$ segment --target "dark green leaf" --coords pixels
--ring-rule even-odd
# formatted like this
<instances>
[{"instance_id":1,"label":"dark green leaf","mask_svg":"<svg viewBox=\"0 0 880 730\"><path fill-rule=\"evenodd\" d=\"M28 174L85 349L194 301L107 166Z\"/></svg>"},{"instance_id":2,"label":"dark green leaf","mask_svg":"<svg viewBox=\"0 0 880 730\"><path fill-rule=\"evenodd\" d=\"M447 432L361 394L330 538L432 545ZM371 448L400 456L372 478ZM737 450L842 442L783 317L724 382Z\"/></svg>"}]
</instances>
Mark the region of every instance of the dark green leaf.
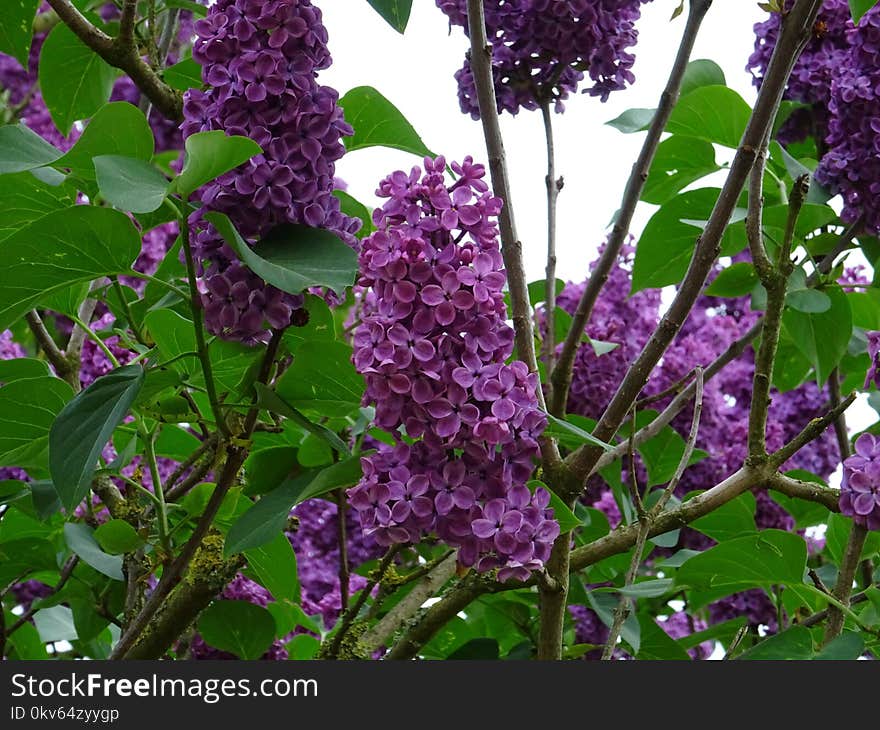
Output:
<instances>
[{"instance_id":1,"label":"dark green leaf","mask_svg":"<svg viewBox=\"0 0 880 730\"><path fill-rule=\"evenodd\" d=\"M3 12L0 16L0 53L5 53L18 60L21 65L26 69L28 65L28 57L31 44L33 23L40 0L5 0Z\"/></svg>"},{"instance_id":2,"label":"dark green leaf","mask_svg":"<svg viewBox=\"0 0 880 730\"><path fill-rule=\"evenodd\" d=\"M849 5L853 22L858 25L863 16L876 5L877 0L849 0Z\"/></svg>"},{"instance_id":3,"label":"dark green leaf","mask_svg":"<svg viewBox=\"0 0 880 730\"><path fill-rule=\"evenodd\" d=\"M778 530L765 530L758 533L728 540L692 557L680 567L676 576L676 585L688 585L693 588L743 587L776 584L798 585L802 582L806 561L806 544L801 536Z\"/></svg>"},{"instance_id":4,"label":"dark green leaf","mask_svg":"<svg viewBox=\"0 0 880 730\"><path fill-rule=\"evenodd\" d=\"M308 323L302 327L291 327L286 330L283 341L287 348L295 353L298 347L304 344L310 345L316 341L332 341L336 339L335 325L333 313L323 298L310 294L305 295L304 309L309 313Z\"/></svg>"},{"instance_id":5,"label":"dark green leaf","mask_svg":"<svg viewBox=\"0 0 880 730\"><path fill-rule=\"evenodd\" d=\"M23 124L13 125L0 125L0 174L5 174L21 172L45 166L52 163L63 154L57 149Z\"/></svg>"},{"instance_id":6,"label":"dark green leaf","mask_svg":"<svg viewBox=\"0 0 880 730\"><path fill-rule=\"evenodd\" d=\"M285 445L257 450L252 452L245 463L245 472L247 476L247 485L246 494L251 495L262 495L272 491L282 483L298 465L297 451L295 447Z\"/></svg>"},{"instance_id":7,"label":"dark green leaf","mask_svg":"<svg viewBox=\"0 0 880 730\"><path fill-rule=\"evenodd\" d=\"M774 635L763 641L756 646L744 652L736 658L746 660L800 660L813 658L813 645L809 629L801 626L794 626L779 634Z\"/></svg>"},{"instance_id":8,"label":"dark green leaf","mask_svg":"<svg viewBox=\"0 0 880 730\"><path fill-rule=\"evenodd\" d=\"M715 160L715 152L711 143L687 137L672 136L662 142L657 149L642 196L644 201L654 204L663 204L677 193L695 181L720 169Z\"/></svg>"},{"instance_id":9,"label":"dark green leaf","mask_svg":"<svg viewBox=\"0 0 880 730\"><path fill-rule=\"evenodd\" d=\"M190 57L166 68L163 72L163 77L166 82L171 87L184 92L192 88L201 88L203 84L201 74L202 69L200 65Z\"/></svg>"},{"instance_id":10,"label":"dark green leaf","mask_svg":"<svg viewBox=\"0 0 880 730\"><path fill-rule=\"evenodd\" d=\"M751 109L738 93L725 86L716 85L700 87L680 99L670 117L667 128L670 133L704 140L734 149L738 147L744 130L751 115Z\"/></svg>"},{"instance_id":11,"label":"dark green leaf","mask_svg":"<svg viewBox=\"0 0 880 730\"><path fill-rule=\"evenodd\" d=\"M497 660L499 657L499 645L497 640L493 638L477 638L469 641L457 649L446 657L449 660Z\"/></svg>"},{"instance_id":12,"label":"dark green leaf","mask_svg":"<svg viewBox=\"0 0 880 730\"><path fill-rule=\"evenodd\" d=\"M348 152L374 146L382 146L397 149L420 156L435 156L426 146L412 126L394 105L373 87L361 86L351 90L340 99L339 104L344 110L346 120L354 129L354 135L345 140L345 145Z\"/></svg>"},{"instance_id":13,"label":"dark green leaf","mask_svg":"<svg viewBox=\"0 0 880 730\"><path fill-rule=\"evenodd\" d=\"M827 527L825 535L826 543L826 550L835 564L840 565L844 555L852 526L852 520L839 514L833 513L828 516ZM870 557L880 549L880 532L869 532L862 550L862 557Z\"/></svg>"},{"instance_id":14,"label":"dark green leaf","mask_svg":"<svg viewBox=\"0 0 880 730\"><path fill-rule=\"evenodd\" d=\"M102 196L116 208L134 213L147 213L158 209L165 199L169 183L163 174L150 164L133 158L113 155L104 155L93 158L99 190Z\"/></svg>"},{"instance_id":15,"label":"dark green leaf","mask_svg":"<svg viewBox=\"0 0 880 730\"><path fill-rule=\"evenodd\" d=\"M16 380L32 378L48 377L50 374L48 366L45 361L32 358L17 358L13 359L0 361L0 385L4 385Z\"/></svg>"},{"instance_id":16,"label":"dark green leaf","mask_svg":"<svg viewBox=\"0 0 880 730\"><path fill-rule=\"evenodd\" d=\"M344 343L320 341L297 351L293 364L281 377L276 385L276 392L293 407L331 417L348 415L359 407L364 390L364 382L351 363L352 353L351 347Z\"/></svg>"},{"instance_id":17,"label":"dark green leaf","mask_svg":"<svg viewBox=\"0 0 880 730\"><path fill-rule=\"evenodd\" d=\"M865 643L860 635L851 631L844 631L841 635L837 637L818 652L812 658L815 660L856 660L864 653Z\"/></svg>"},{"instance_id":18,"label":"dark green leaf","mask_svg":"<svg viewBox=\"0 0 880 730\"><path fill-rule=\"evenodd\" d=\"M74 122L90 117L109 99L117 72L101 58L81 42L73 32L63 23L59 23L49 34L44 43L40 54L39 71L40 88L45 102L56 125L65 137L69 134Z\"/></svg>"},{"instance_id":19,"label":"dark green leaf","mask_svg":"<svg viewBox=\"0 0 880 730\"><path fill-rule=\"evenodd\" d=\"M689 62L681 82L680 95L682 97L701 87L708 86L726 86L726 80L722 69L714 61L706 59L697 59Z\"/></svg>"},{"instance_id":20,"label":"dark green leaf","mask_svg":"<svg viewBox=\"0 0 880 730\"><path fill-rule=\"evenodd\" d=\"M49 436L49 467L53 482L66 509L71 512L88 494L99 456L117 426L124 420L144 381L144 370L139 364L119 368L97 379L87 388L79 393L65 406L52 425Z\"/></svg>"},{"instance_id":21,"label":"dark green leaf","mask_svg":"<svg viewBox=\"0 0 880 730\"><path fill-rule=\"evenodd\" d=\"M787 307L783 314L783 324L794 343L815 368L817 382L821 387L827 380L830 373L837 365L846 352L852 331L852 316L849 303L842 289L835 284L824 289L831 302L831 306L826 312L807 314Z\"/></svg>"},{"instance_id":22,"label":"dark green leaf","mask_svg":"<svg viewBox=\"0 0 880 730\"><path fill-rule=\"evenodd\" d=\"M3 242L4 260L0 272L0 330L7 328L48 294L73 284L127 271L140 252L141 245L140 236L128 218L118 211L82 205L78 205L51 213L10 236Z\"/></svg>"},{"instance_id":23,"label":"dark green leaf","mask_svg":"<svg viewBox=\"0 0 880 730\"><path fill-rule=\"evenodd\" d=\"M85 524L68 522L64 526L64 534L68 547L86 563L102 574L115 580L124 581L124 576L122 570L122 556L108 554L102 551L95 539L91 528Z\"/></svg>"},{"instance_id":24,"label":"dark green leaf","mask_svg":"<svg viewBox=\"0 0 880 730\"><path fill-rule=\"evenodd\" d=\"M721 542L757 532L754 516L756 504L754 495L747 492L721 506L691 523L691 527L701 532L716 541Z\"/></svg>"},{"instance_id":25,"label":"dark green leaf","mask_svg":"<svg viewBox=\"0 0 880 730\"><path fill-rule=\"evenodd\" d=\"M735 298L745 296L750 293L758 282L758 278L753 265L748 262L736 262L722 270L705 291L706 296L715 296L729 298Z\"/></svg>"},{"instance_id":26,"label":"dark green leaf","mask_svg":"<svg viewBox=\"0 0 880 730\"><path fill-rule=\"evenodd\" d=\"M275 601L287 600L297 604L300 599L300 589L297 573L297 565L296 556L286 535L279 531L269 543L243 551L251 570L259 583L271 593Z\"/></svg>"},{"instance_id":27,"label":"dark green leaf","mask_svg":"<svg viewBox=\"0 0 880 730\"><path fill-rule=\"evenodd\" d=\"M17 380L0 388L0 466L12 466L45 468L47 464L47 452L50 428L56 416L73 396L73 391L67 383L55 377L38 377Z\"/></svg>"},{"instance_id":28,"label":"dark green leaf","mask_svg":"<svg viewBox=\"0 0 880 730\"><path fill-rule=\"evenodd\" d=\"M144 545L144 541L130 523L120 519L112 519L100 525L95 529L94 538L103 550L111 554L118 555L133 552Z\"/></svg>"},{"instance_id":29,"label":"dark green leaf","mask_svg":"<svg viewBox=\"0 0 880 730\"><path fill-rule=\"evenodd\" d=\"M206 213L205 218L211 222L226 241L236 252L249 269L269 283L286 292L296 294L312 287L326 286L341 295L346 288L353 285L357 271L357 254L334 233L328 230L301 225L286 224L275 228L253 247L249 246L237 232L228 217L220 213Z\"/></svg>"},{"instance_id":30,"label":"dark green leaf","mask_svg":"<svg viewBox=\"0 0 880 730\"><path fill-rule=\"evenodd\" d=\"M668 426L663 428L659 434L637 448L642 457L648 473L648 486L656 486L668 482L673 476L680 462L685 450L685 443L681 436L673 429ZM694 464L706 457L707 453L695 449L691 456L689 464Z\"/></svg>"},{"instance_id":31,"label":"dark green leaf","mask_svg":"<svg viewBox=\"0 0 880 730\"><path fill-rule=\"evenodd\" d=\"M154 148L153 134L143 113L135 106L126 102L114 102L102 106L88 123L76 144L62 157L55 162L54 166L69 168L77 175L89 180L95 179L95 169L93 158L105 155L114 155L147 161L151 158Z\"/></svg>"},{"instance_id":32,"label":"dark green leaf","mask_svg":"<svg viewBox=\"0 0 880 730\"><path fill-rule=\"evenodd\" d=\"M616 118L605 123L613 127L626 134L632 133L645 130L649 127L656 111L655 109L635 108L626 111Z\"/></svg>"},{"instance_id":33,"label":"dark green leaf","mask_svg":"<svg viewBox=\"0 0 880 730\"><path fill-rule=\"evenodd\" d=\"M172 189L186 198L201 186L246 162L262 151L259 145L251 139L241 136L227 136L222 130L195 133L187 138L185 144L186 155L183 170L173 183Z\"/></svg>"},{"instance_id":34,"label":"dark green leaf","mask_svg":"<svg viewBox=\"0 0 880 730\"><path fill-rule=\"evenodd\" d=\"M546 301L546 279L531 282L528 285L528 290L530 301L532 305ZM556 297L558 296L564 288L565 284L562 280L557 278L554 285Z\"/></svg>"},{"instance_id":35,"label":"dark green leaf","mask_svg":"<svg viewBox=\"0 0 880 730\"><path fill-rule=\"evenodd\" d=\"M325 426L313 422L289 404L275 392L261 383L254 383L259 403L262 407L291 419L294 423L325 442L342 455L349 456L351 452L347 445L343 442L339 436Z\"/></svg>"},{"instance_id":36,"label":"dark green leaf","mask_svg":"<svg viewBox=\"0 0 880 730\"><path fill-rule=\"evenodd\" d=\"M0 223L0 241L26 225L54 211L71 206L76 202L76 192L70 185L53 186L41 181L30 172L0 176L0 209L4 210ZM0 134L4 128L0 126Z\"/></svg>"},{"instance_id":37,"label":"dark green leaf","mask_svg":"<svg viewBox=\"0 0 880 730\"><path fill-rule=\"evenodd\" d=\"M640 614L639 621L641 638L638 659L647 660L689 660L690 658L685 650L663 630L653 618L646 614Z\"/></svg>"},{"instance_id":38,"label":"dark green leaf","mask_svg":"<svg viewBox=\"0 0 880 730\"><path fill-rule=\"evenodd\" d=\"M259 659L268 649L275 638L275 620L266 609L243 600L217 600L203 612L199 618L197 625L198 630L205 642L214 647L234 654L241 659L248 660Z\"/></svg>"},{"instance_id":39,"label":"dark green leaf","mask_svg":"<svg viewBox=\"0 0 880 730\"><path fill-rule=\"evenodd\" d=\"M368 0L368 2L388 23L393 28L400 33L403 34L406 28L411 12L412 0Z\"/></svg>"},{"instance_id":40,"label":"dark green leaf","mask_svg":"<svg viewBox=\"0 0 880 730\"><path fill-rule=\"evenodd\" d=\"M802 268L795 268L788 280L785 301L786 305L797 311L809 314L821 313L829 310L831 306L831 300L824 292L810 288L807 284L806 274Z\"/></svg>"},{"instance_id":41,"label":"dark green leaf","mask_svg":"<svg viewBox=\"0 0 880 730\"><path fill-rule=\"evenodd\" d=\"M362 223L360 230L355 234L359 239L368 236L375 230L370 211L366 206L347 193L341 190L334 190L333 195L340 200L340 209L342 213L350 217L359 219Z\"/></svg>"}]
</instances>

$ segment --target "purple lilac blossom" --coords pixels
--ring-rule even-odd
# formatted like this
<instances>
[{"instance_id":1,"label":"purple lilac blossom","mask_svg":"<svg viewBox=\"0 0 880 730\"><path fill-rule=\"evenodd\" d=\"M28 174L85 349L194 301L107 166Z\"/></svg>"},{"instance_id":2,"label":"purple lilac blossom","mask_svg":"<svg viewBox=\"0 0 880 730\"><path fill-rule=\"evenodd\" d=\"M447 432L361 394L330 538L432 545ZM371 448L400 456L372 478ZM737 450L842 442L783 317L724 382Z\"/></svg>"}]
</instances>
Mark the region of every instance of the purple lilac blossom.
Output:
<instances>
[{"instance_id":1,"label":"purple lilac blossom","mask_svg":"<svg viewBox=\"0 0 880 730\"><path fill-rule=\"evenodd\" d=\"M871 363L869 368L866 374L866 378L863 386L866 390L872 384L880 386L880 373L878 373L878 367L880 367L880 331L870 331L866 333L868 341L868 352Z\"/></svg>"},{"instance_id":2,"label":"purple lilac blossom","mask_svg":"<svg viewBox=\"0 0 880 730\"><path fill-rule=\"evenodd\" d=\"M849 47L847 32L853 28L848 0L824 0L818 16L813 36L796 62L783 94L785 99L807 105L795 110L778 131L777 138L785 144L801 141L811 135L821 148L828 130L829 109L832 81L847 62ZM755 86L760 87L767 69L780 32L781 14L773 11L767 20L754 24L756 38L754 51L749 58L746 70L750 72ZM786 4L787 9L791 4L790 0Z\"/></svg>"},{"instance_id":3,"label":"purple lilac blossom","mask_svg":"<svg viewBox=\"0 0 880 730\"><path fill-rule=\"evenodd\" d=\"M635 80L631 69L636 58L627 50L636 44L638 33L634 25L640 16L642 0L488 0L484 5L487 34L492 50L492 64L498 110L516 114L521 108L533 110L553 100L557 112L563 111L563 102L590 76L582 91L606 101L612 91L622 89ZM459 88L459 100L462 111L477 119L479 112L473 74L468 60L455 75ZM459 25L468 33L467 0L436 0L438 7L449 17L450 25Z\"/></svg>"},{"instance_id":4,"label":"purple lilac blossom","mask_svg":"<svg viewBox=\"0 0 880 730\"><path fill-rule=\"evenodd\" d=\"M880 530L880 441L873 434L864 433L855 441L855 453L844 461L843 477L841 485L840 504L841 513L852 518L854 523L872 530Z\"/></svg>"},{"instance_id":5,"label":"purple lilac blossom","mask_svg":"<svg viewBox=\"0 0 880 730\"><path fill-rule=\"evenodd\" d=\"M817 180L843 196L842 220L850 224L861 218L866 229L876 235L880 230L880 165L880 72L880 7L875 6L864 15L857 26L849 29L846 34L849 50L836 69L832 83L829 105L830 117L826 141L828 150L822 159L816 173Z\"/></svg>"},{"instance_id":6,"label":"purple lilac blossom","mask_svg":"<svg viewBox=\"0 0 880 730\"><path fill-rule=\"evenodd\" d=\"M683 611L679 611L669 615L665 620L657 621L659 625L670 638L678 640L704 630L708 627L703 620L692 616ZM712 653L714 646L712 641L706 641L688 650L689 656L695 660L706 660Z\"/></svg>"},{"instance_id":7,"label":"purple lilac blossom","mask_svg":"<svg viewBox=\"0 0 880 730\"><path fill-rule=\"evenodd\" d=\"M210 7L206 18L196 22L193 58L201 64L207 91L192 89L185 94L183 136L212 129L250 137L262 147L263 153L204 187L198 192L204 209L228 214L241 235L252 244L280 224L295 223L332 230L354 249L360 221L343 215L338 199L333 196L335 163L344 153L342 137L352 134L352 128L345 122L335 89L317 84L316 72L331 65L326 32L319 9L306 0L277 0L268 4L247 0L221 0ZM207 327L213 333L253 344L266 336L266 324L279 329L290 325L293 312L302 305L302 295L287 294L267 284L246 268L199 212L193 215L193 246L204 276L204 302Z\"/></svg>"},{"instance_id":8,"label":"purple lilac blossom","mask_svg":"<svg viewBox=\"0 0 880 730\"><path fill-rule=\"evenodd\" d=\"M490 193L483 168L469 159L451 165L459 180L448 186L444 177L445 158L424 159L425 170L397 171L381 182L376 194L388 201L372 215L377 231L362 242L359 284L375 291L375 301L364 304L354 336L354 364L366 381L364 404L375 404L377 425L401 439L395 447L381 444L377 452L362 459L364 478L349 493L352 506L359 512L362 526L381 545L417 542L431 531L458 550L459 563L482 572L498 568L498 579L525 578L546 560L559 528L548 508L550 493L540 488L532 495L527 486L547 417L537 407L537 379L520 360L505 364L513 349L513 331L506 321L502 288L506 280L498 243L497 217L502 202ZM403 429L414 443L403 442L399 429Z\"/></svg>"}]
</instances>

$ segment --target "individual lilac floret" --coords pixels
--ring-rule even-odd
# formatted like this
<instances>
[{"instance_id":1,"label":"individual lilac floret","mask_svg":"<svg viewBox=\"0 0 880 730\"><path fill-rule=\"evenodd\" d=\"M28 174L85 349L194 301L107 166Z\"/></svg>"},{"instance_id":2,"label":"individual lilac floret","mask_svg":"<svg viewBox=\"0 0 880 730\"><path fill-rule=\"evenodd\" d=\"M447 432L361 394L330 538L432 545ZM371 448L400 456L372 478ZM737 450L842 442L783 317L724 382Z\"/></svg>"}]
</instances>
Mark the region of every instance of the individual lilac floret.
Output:
<instances>
[{"instance_id":1,"label":"individual lilac floret","mask_svg":"<svg viewBox=\"0 0 880 730\"><path fill-rule=\"evenodd\" d=\"M203 209L226 213L247 242L254 243L279 224L295 223L332 230L354 249L360 221L343 215L338 199L333 196L335 163L344 153L342 138L354 130L345 122L335 89L317 84L316 72L330 65L326 30L321 21L321 12L307 0L277 0L261 3L250 0L220 0L209 8L206 18L196 22L193 58L201 64L203 81L210 87L205 91L190 89L184 99L183 137L209 129L252 138L264 152L199 190ZM206 323L211 332L246 342L261 341L268 327L281 328L290 325L294 311L302 306L302 296L280 292L243 267L215 230L197 212L192 219L194 249L203 273Z\"/></svg>"},{"instance_id":2,"label":"individual lilac floret","mask_svg":"<svg viewBox=\"0 0 880 730\"><path fill-rule=\"evenodd\" d=\"M534 110L546 102L555 102L556 111L563 111L563 102L589 77L584 93L606 100L612 91L622 89L635 80L631 69L636 58L627 51L636 44L638 34L634 24L640 16L642 0L488 0L484 5L487 34L492 50L492 64L498 110L515 114L521 109ZM470 62L466 61L455 77L459 85L459 101L463 112L479 119L479 108ZM438 7L449 17L450 23L468 29L466 0L436 0Z\"/></svg>"},{"instance_id":3,"label":"individual lilac floret","mask_svg":"<svg viewBox=\"0 0 880 730\"><path fill-rule=\"evenodd\" d=\"M784 93L784 98L808 106L794 111L776 134L782 143L798 142L812 135L821 149L828 127L829 107L832 79L838 75L849 53L847 31L853 27L848 0L824 0L819 12L813 36L795 63ZM782 14L773 11L766 21L755 23L755 48L749 59L746 69L752 74L754 86L760 87L779 36ZM792 3L788 0L785 5L788 10Z\"/></svg>"},{"instance_id":4,"label":"individual lilac floret","mask_svg":"<svg viewBox=\"0 0 880 730\"><path fill-rule=\"evenodd\" d=\"M547 417L537 407L537 378L521 361L507 362L513 350L513 331L507 323L502 288L505 282L496 221L502 202L488 190L484 168L468 158L451 166L459 179L449 186L444 176L446 161L442 158L424 160L425 170L397 171L381 182L377 194L388 201L372 215L377 231L362 242L359 285L372 290L374 298L363 297L360 320L354 334L354 364L366 380L365 404L375 404L377 426L416 442L385 446L363 459L364 479L348 493L365 531L381 545L417 542L430 531L458 550L459 563L483 572L498 568L498 579L525 578L546 560L559 528L549 508L549 493L539 488L533 495L527 487Z\"/></svg>"},{"instance_id":5,"label":"individual lilac floret","mask_svg":"<svg viewBox=\"0 0 880 730\"><path fill-rule=\"evenodd\" d=\"M855 441L855 454L845 459L841 488L840 503L841 513L851 517L855 523L873 530L880 530L880 440L870 433L864 433Z\"/></svg>"},{"instance_id":6,"label":"individual lilac floret","mask_svg":"<svg viewBox=\"0 0 880 730\"><path fill-rule=\"evenodd\" d=\"M817 180L843 196L842 220L849 224L861 219L866 229L876 235L880 230L880 166L880 95L880 7L875 6L862 17L858 25L847 32L849 51L836 70L832 85L829 105L830 117L826 141L828 149L816 173Z\"/></svg>"}]
</instances>

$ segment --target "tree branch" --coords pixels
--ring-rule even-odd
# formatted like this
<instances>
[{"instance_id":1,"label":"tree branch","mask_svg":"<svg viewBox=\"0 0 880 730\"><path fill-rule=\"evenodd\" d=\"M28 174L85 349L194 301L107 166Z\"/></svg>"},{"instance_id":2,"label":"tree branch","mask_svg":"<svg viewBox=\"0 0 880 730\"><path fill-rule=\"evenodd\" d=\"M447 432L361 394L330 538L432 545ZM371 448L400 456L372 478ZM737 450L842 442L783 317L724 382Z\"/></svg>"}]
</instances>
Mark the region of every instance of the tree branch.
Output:
<instances>
[{"instance_id":1,"label":"tree branch","mask_svg":"<svg viewBox=\"0 0 880 730\"><path fill-rule=\"evenodd\" d=\"M684 31L673 66L641 150L628 180L614 227L609 237L604 250L591 274L584 292L579 302L556 366L551 373L552 397L549 411L559 418L564 414L573 373L574 361L584 331L595 303L618 257L630 229L632 218L648 177L649 171L663 132L678 98L681 84L701 24L713 0L690 0L689 12Z\"/></svg>"},{"instance_id":2,"label":"tree branch","mask_svg":"<svg viewBox=\"0 0 880 730\"><path fill-rule=\"evenodd\" d=\"M545 372L550 373L553 369L555 350L556 269L557 261L556 251L557 199L563 184L562 178L557 179L555 167L555 149L550 106L549 100L545 100L541 106L547 152L547 173L545 177L545 183L547 194L547 225L548 229L547 246L547 260L545 272L545 317L546 331L543 340L543 351L542 355L545 366ZM552 401L552 388L548 382L548 398Z\"/></svg>"},{"instance_id":3,"label":"tree branch","mask_svg":"<svg viewBox=\"0 0 880 730\"><path fill-rule=\"evenodd\" d=\"M158 75L140 56L134 42L128 42L121 38L115 39L109 36L90 23L69 0L46 0L59 17L84 44L109 64L125 72L163 115L173 121L180 121L182 117L182 96L163 81Z\"/></svg>"},{"instance_id":4,"label":"tree branch","mask_svg":"<svg viewBox=\"0 0 880 730\"><path fill-rule=\"evenodd\" d=\"M46 328L37 310L31 310L25 314L25 319L39 346L43 351L58 376L70 384L76 392L80 390L80 385L77 371L73 368L65 355L58 347Z\"/></svg>"},{"instance_id":5,"label":"tree branch","mask_svg":"<svg viewBox=\"0 0 880 730\"><path fill-rule=\"evenodd\" d=\"M776 115L791 68L810 37L821 0L798 0L787 15L755 105L726 180L703 232L697 241L689 267L672 303L641 353L629 368L616 393L600 418L593 434L599 440L608 441L617 431L659 360L680 329L691 310L720 251L720 242L743 187L754 163L757 151ZM584 483L602 452L601 448L586 444L574 454L570 464L576 476Z\"/></svg>"}]
</instances>

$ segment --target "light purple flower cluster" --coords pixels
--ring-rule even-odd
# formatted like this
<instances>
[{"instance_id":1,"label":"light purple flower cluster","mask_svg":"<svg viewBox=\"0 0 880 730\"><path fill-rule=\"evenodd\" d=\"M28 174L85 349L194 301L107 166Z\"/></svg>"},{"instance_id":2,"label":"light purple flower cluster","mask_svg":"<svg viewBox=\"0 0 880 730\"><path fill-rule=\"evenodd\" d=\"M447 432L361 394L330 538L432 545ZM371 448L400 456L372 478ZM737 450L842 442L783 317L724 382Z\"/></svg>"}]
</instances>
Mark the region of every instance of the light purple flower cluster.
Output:
<instances>
[{"instance_id":1,"label":"light purple flower cluster","mask_svg":"<svg viewBox=\"0 0 880 730\"><path fill-rule=\"evenodd\" d=\"M829 105L830 115L826 140L828 151L822 159L816 173L817 180L843 196L844 203L841 218L849 224L862 217L865 228L875 234L880 232L880 160L880 59L880 7L875 6L862 17L858 26L847 31L849 51L835 70Z\"/></svg>"},{"instance_id":2,"label":"light purple flower cluster","mask_svg":"<svg viewBox=\"0 0 880 730\"><path fill-rule=\"evenodd\" d=\"M309 0L221 0L210 7L206 18L197 22L193 56L203 67L203 80L211 87L206 91L192 89L185 94L183 136L206 130L224 130L227 134L248 136L262 147L263 153L202 188L199 193L204 209L227 213L242 236L252 244L280 224L297 223L332 230L354 248L360 221L343 215L333 192L335 163L344 153L342 137L353 133L342 114L335 89L317 84L315 73L331 64L321 13ZM194 248L204 271L206 325L214 333L248 342L259 341L265 334L266 324L277 329L290 325L293 311L302 305L302 297L272 288L242 265L214 229L194 213Z\"/></svg>"},{"instance_id":3,"label":"light purple flower cluster","mask_svg":"<svg viewBox=\"0 0 880 730\"><path fill-rule=\"evenodd\" d=\"M780 141L786 144L801 141L811 135L821 148L828 128L829 104L832 80L846 63L849 50L847 31L853 28L848 0L824 0L818 16L813 36L794 66L786 87L784 98L808 106L794 111L780 129L777 135ZM767 20L755 24L755 49L749 58L746 70L752 74L754 86L760 87L779 36L782 14L773 12ZM792 3L788 0L785 5L788 9Z\"/></svg>"},{"instance_id":4,"label":"light purple flower cluster","mask_svg":"<svg viewBox=\"0 0 880 730\"><path fill-rule=\"evenodd\" d=\"M855 453L844 461L843 479L841 485L840 506L842 514L852 517L855 523L873 530L880 530L880 440L870 433L864 433L855 441Z\"/></svg>"},{"instance_id":5,"label":"light purple flower cluster","mask_svg":"<svg viewBox=\"0 0 880 730\"><path fill-rule=\"evenodd\" d=\"M376 424L402 439L395 447L381 445L376 453L363 459L364 479L349 492L352 506L359 512L363 527L380 544L417 542L429 531L459 550L460 564L483 571L499 568L499 580L526 576L545 561L560 529L548 510L549 493L539 488L533 496L527 487L546 420L536 402L537 379L520 360L505 364L513 350L513 331L507 323L502 288L506 279L498 244L497 216L502 202L488 191L484 168L468 158L451 166L459 179L450 186L444 180L445 160L425 158L425 171L395 172L380 183L377 195L389 200L372 215L378 230L362 243L359 285L372 288L376 300L365 304L354 338L356 368L366 379L365 402L376 405Z\"/></svg>"},{"instance_id":6,"label":"light purple flower cluster","mask_svg":"<svg viewBox=\"0 0 880 730\"><path fill-rule=\"evenodd\" d=\"M563 103L589 75L592 85L582 91L606 100L611 92L634 82L632 68L635 58L628 50L636 44L638 34L634 24L640 16L642 0L489 0L484 3L487 35L492 48L493 72L498 110L516 114L520 108L535 110L546 101L555 101L557 111L563 111ZM479 119L478 102L470 62L466 61L455 77L459 85L459 101L463 112ZM449 17L450 23L468 29L466 0L437 0L438 7Z\"/></svg>"}]
</instances>

